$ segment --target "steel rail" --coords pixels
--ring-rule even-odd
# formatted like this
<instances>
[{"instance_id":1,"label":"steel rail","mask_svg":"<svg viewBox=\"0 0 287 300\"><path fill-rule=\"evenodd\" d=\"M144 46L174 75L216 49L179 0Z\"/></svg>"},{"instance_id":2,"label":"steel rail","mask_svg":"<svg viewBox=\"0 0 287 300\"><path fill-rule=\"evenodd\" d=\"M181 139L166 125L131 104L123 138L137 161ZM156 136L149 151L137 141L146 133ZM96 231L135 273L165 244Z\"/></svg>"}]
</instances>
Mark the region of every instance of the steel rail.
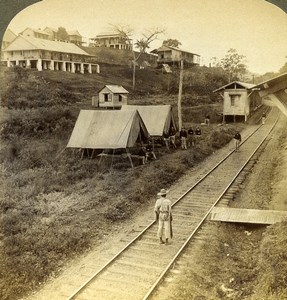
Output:
<instances>
[{"instance_id":1,"label":"steel rail","mask_svg":"<svg viewBox=\"0 0 287 300\"><path fill-rule=\"evenodd\" d=\"M99 275L109 266L127 249L134 243L149 229L157 222L154 220L148 224L145 228L116 254L104 265L96 272L81 285L74 293L67 298L67 300L72 300L80 293ZM173 202L172 206L176 205L181 200L209 175L217 168L226 160L232 155L235 150L232 150L221 160L205 174L186 191ZM198 224L198 225L191 235L181 248L183 248L179 253L163 272L161 277L157 280L157 284L154 283L154 288L161 281L165 274L176 259L180 253L186 246L194 234L202 224L204 220ZM262 124L261 124L244 139L240 145L244 143L261 128ZM205 220L208 215L213 207L213 205L204 218ZM271 131L275 125L277 120L270 130ZM149 293L152 293L152 289L150 289ZM224 190L223 194L226 192ZM147 297L149 297L148 295L147 293ZM216 201L217 202L220 200ZM148 298L143 298L146 299Z\"/></svg>"},{"instance_id":2,"label":"steel rail","mask_svg":"<svg viewBox=\"0 0 287 300\"><path fill-rule=\"evenodd\" d=\"M271 132L274 128L278 121L279 117L277 117L277 118L273 125L257 147L256 148L249 157L244 164L232 179L229 184L224 190L221 194L216 200L205 215L192 232L185 242L172 259L171 261L160 275L157 280L150 289L147 293L142 299L142 300L146 300L150 298L155 291L160 282L162 281L166 274L167 273L183 251L186 248L190 241L193 237L198 231L201 227L209 215L212 210L221 199L229 188L233 184L237 177L241 174L243 170L267 138ZM255 130L249 137L258 130L261 126ZM233 150L231 153L235 152ZM229 158L230 154L228 154ZM223 162L225 159L224 157Z\"/></svg>"}]
</instances>

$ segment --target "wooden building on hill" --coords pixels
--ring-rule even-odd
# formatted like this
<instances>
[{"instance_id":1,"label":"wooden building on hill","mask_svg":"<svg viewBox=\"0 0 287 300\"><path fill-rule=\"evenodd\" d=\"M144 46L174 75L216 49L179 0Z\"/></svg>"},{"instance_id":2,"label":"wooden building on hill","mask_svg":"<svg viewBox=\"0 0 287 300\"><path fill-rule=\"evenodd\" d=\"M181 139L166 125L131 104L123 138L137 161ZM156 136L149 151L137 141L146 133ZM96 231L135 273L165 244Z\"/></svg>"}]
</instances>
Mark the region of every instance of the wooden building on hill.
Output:
<instances>
[{"instance_id":1,"label":"wooden building on hill","mask_svg":"<svg viewBox=\"0 0 287 300\"><path fill-rule=\"evenodd\" d=\"M226 122L235 121L242 121L246 122L251 112L255 110L262 105L262 99L258 96L258 92L254 90L255 85L253 84L236 81L234 81L214 91L215 92L221 92L221 96L223 99L223 122L228 121Z\"/></svg>"},{"instance_id":2,"label":"wooden building on hill","mask_svg":"<svg viewBox=\"0 0 287 300\"><path fill-rule=\"evenodd\" d=\"M48 40L49 38L49 34L43 30L39 29L34 29L29 27L27 28L18 35L20 35L24 37L30 38L31 37L42 39L44 39Z\"/></svg>"},{"instance_id":3,"label":"wooden building on hill","mask_svg":"<svg viewBox=\"0 0 287 300\"><path fill-rule=\"evenodd\" d=\"M93 97L92 104L92 106L101 108L112 109L120 109L123 105L127 105L127 96L129 93L125 88L119 85L105 85L103 88L98 91L98 95L95 97Z\"/></svg>"},{"instance_id":4,"label":"wooden building on hill","mask_svg":"<svg viewBox=\"0 0 287 300\"><path fill-rule=\"evenodd\" d=\"M40 71L44 70L63 71L74 73L90 73L95 72L99 73L99 65L94 63L93 64L92 56L73 43L54 41L32 37L26 37L19 35L13 42L2 51L3 55L1 58L1 62L6 64L8 67L19 66L26 68L34 68Z\"/></svg>"},{"instance_id":5,"label":"wooden building on hill","mask_svg":"<svg viewBox=\"0 0 287 300\"><path fill-rule=\"evenodd\" d=\"M200 61L200 55L175 47L163 45L159 48L152 51L150 52L158 55L157 59L157 63L159 64L178 65L183 60L186 65L199 65Z\"/></svg>"},{"instance_id":6,"label":"wooden building on hill","mask_svg":"<svg viewBox=\"0 0 287 300\"><path fill-rule=\"evenodd\" d=\"M78 31L79 30L75 30L71 31L67 31L68 35L69 42L73 43L77 45L82 45L83 41L83 37L82 36Z\"/></svg>"},{"instance_id":7,"label":"wooden building on hill","mask_svg":"<svg viewBox=\"0 0 287 300\"><path fill-rule=\"evenodd\" d=\"M132 45L131 40L124 37L119 33L117 32L103 32L98 34L95 38L91 38L90 40L90 44L91 46L102 47L106 47L118 49L132 50Z\"/></svg>"}]
</instances>

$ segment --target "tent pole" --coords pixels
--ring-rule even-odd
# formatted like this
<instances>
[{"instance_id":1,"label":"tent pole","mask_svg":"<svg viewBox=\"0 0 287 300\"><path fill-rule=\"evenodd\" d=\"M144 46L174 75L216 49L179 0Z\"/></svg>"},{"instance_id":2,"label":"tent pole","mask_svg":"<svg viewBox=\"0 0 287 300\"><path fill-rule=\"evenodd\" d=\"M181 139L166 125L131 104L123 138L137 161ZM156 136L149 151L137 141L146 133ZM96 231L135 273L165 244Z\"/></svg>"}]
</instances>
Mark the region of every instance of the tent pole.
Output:
<instances>
[{"instance_id":1,"label":"tent pole","mask_svg":"<svg viewBox=\"0 0 287 300\"><path fill-rule=\"evenodd\" d=\"M132 159L129 152L128 153L128 149L126 147L126 152L130 162L131 164L132 169L134 167L133 164Z\"/></svg>"},{"instance_id":2,"label":"tent pole","mask_svg":"<svg viewBox=\"0 0 287 300\"><path fill-rule=\"evenodd\" d=\"M83 159L84 155L84 153L85 149L80 150L82 151L81 156L81 161Z\"/></svg>"},{"instance_id":3,"label":"tent pole","mask_svg":"<svg viewBox=\"0 0 287 300\"><path fill-rule=\"evenodd\" d=\"M104 155L101 155L100 158L98 165L99 164L100 166ZM102 152L101 154L104 154L104 148Z\"/></svg>"},{"instance_id":4,"label":"tent pole","mask_svg":"<svg viewBox=\"0 0 287 300\"><path fill-rule=\"evenodd\" d=\"M93 148L92 153L90 157L91 160L94 156L94 153L95 149L94 150Z\"/></svg>"},{"instance_id":5,"label":"tent pole","mask_svg":"<svg viewBox=\"0 0 287 300\"><path fill-rule=\"evenodd\" d=\"M113 149L112 159L110 169L112 169L114 157L115 149Z\"/></svg>"}]
</instances>

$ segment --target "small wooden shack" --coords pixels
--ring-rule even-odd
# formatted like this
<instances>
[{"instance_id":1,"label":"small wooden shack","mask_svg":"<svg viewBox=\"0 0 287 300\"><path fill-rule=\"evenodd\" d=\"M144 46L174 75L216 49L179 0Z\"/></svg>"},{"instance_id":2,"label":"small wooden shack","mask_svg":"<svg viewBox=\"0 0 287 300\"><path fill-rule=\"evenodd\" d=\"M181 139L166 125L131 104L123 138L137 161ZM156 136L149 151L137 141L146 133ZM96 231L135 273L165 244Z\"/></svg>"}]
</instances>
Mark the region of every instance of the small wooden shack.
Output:
<instances>
[{"instance_id":1,"label":"small wooden shack","mask_svg":"<svg viewBox=\"0 0 287 300\"><path fill-rule=\"evenodd\" d=\"M262 104L260 97L256 97L254 90L255 85L253 84L238 81L234 81L214 91L215 92L221 92L221 96L223 99L223 122L227 121L242 121L246 122L251 112Z\"/></svg>"},{"instance_id":2,"label":"small wooden shack","mask_svg":"<svg viewBox=\"0 0 287 300\"><path fill-rule=\"evenodd\" d=\"M109 109L120 109L123 105L127 105L127 96L129 93L125 88L119 85L105 85L103 88L98 91L98 97L93 97L92 106Z\"/></svg>"}]
</instances>

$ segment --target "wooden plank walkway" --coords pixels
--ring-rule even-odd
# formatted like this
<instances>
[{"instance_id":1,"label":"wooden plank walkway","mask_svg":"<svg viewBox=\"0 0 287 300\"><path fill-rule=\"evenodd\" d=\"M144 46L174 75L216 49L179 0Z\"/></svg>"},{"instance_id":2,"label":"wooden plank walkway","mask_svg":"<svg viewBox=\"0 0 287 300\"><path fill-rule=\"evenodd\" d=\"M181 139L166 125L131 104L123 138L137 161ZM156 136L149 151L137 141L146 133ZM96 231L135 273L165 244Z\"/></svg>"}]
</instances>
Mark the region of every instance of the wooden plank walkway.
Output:
<instances>
[{"instance_id":1,"label":"wooden plank walkway","mask_svg":"<svg viewBox=\"0 0 287 300\"><path fill-rule=\"evenodd\" d=\"M287 220L287 211L264 210L250 209L229 208L225 207L214 207L210 214L210 220L215 221L230 222L241 223L264 224L273 224L280 221Z\"/></svg>"}]
</instances>

